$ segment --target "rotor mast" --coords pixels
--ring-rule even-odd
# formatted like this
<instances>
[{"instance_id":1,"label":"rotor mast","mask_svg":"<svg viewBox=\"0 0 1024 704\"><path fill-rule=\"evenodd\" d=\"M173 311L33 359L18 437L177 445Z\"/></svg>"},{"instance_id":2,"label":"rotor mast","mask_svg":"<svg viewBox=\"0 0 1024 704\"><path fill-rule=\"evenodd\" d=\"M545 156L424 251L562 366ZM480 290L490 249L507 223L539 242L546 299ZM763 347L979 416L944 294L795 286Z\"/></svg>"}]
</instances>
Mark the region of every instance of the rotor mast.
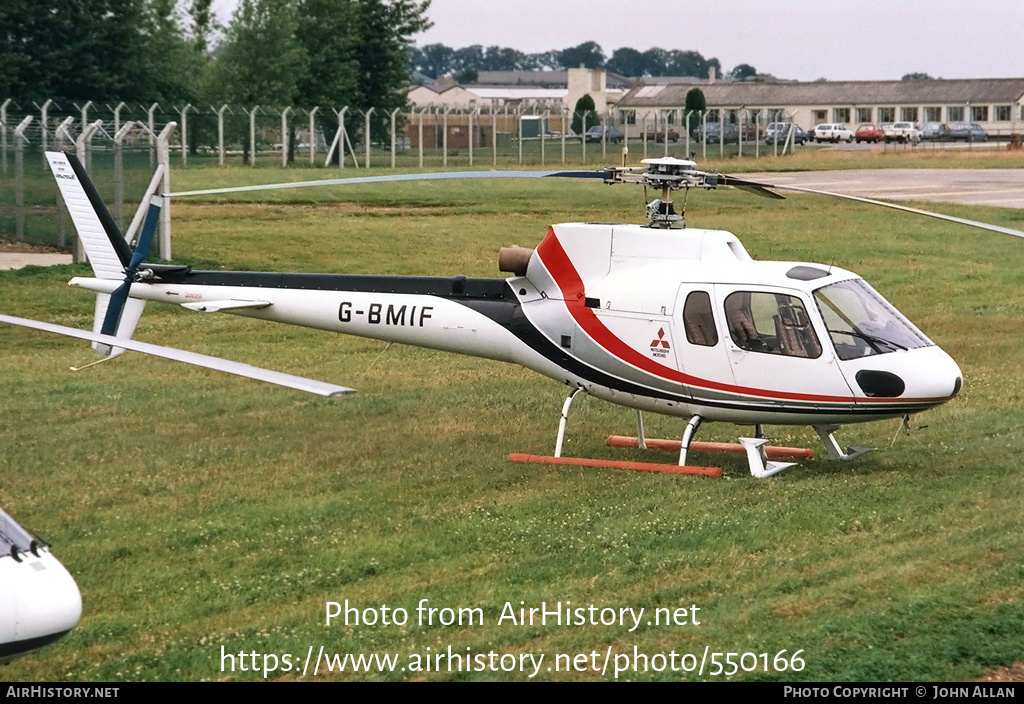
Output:
<instances>
[{"instance_id":1,"label":"rotor mast","mask_svg":"<svg viewBox=\"0 0 1024 704\"><path fill-rule=\"evenodd\" d=\"M646 159L641 162L646 165L642 170L619 168L609 169L606 183L632 183L661 189L661 196L647 205L648 227L660 229L680 229L686 227L683 215L675 211L672 196L674 190L696 187L713 188L717 186L717 177L697 170L695 162L673 157L663 157L654 159Z\"/></svg>"}]
</instances>

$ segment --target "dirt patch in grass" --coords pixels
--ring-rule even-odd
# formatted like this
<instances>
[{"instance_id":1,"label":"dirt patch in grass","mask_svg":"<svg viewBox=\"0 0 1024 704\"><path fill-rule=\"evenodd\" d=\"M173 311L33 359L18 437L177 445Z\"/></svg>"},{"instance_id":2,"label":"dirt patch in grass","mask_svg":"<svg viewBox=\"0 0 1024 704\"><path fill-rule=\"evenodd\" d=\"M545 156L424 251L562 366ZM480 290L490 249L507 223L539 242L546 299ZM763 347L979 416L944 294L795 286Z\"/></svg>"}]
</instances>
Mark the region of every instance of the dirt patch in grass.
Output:
<instances>
[{"instance_id":1,"label":"dirt patch in grass","mask_svg":"<svg viewBox=\"0 0 1024 704\"><path fill-rule=\"evenodd\" d=\"M0 252L19 253L48 253L61 254L67 252L56 247L24 241L16 241L0 237Z\"/></svg>"},{"instance_id":2,"label":"dirt patch in grass","mask_svg":"<svg viewBox=\"0 0 1024 704\"><path fill-rule=\"evenodd\" d=\"M1002 666L986 670L977 681L982 682L1024 682L1024 661L1017 661L1008 666Z\"/></svg>"}]
</instances>

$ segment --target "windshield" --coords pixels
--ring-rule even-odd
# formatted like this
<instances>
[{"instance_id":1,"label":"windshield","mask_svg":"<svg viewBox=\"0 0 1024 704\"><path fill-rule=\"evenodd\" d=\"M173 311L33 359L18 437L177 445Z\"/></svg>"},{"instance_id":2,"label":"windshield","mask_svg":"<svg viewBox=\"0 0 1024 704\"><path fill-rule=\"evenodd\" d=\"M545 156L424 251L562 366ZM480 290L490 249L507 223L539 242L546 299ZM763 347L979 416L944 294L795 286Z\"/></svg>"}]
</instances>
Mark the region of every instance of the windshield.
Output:
<instances>
[{"instance_id":1,"label":"windshield","mask_svg":"<svg viewBox=\"0 0 1024 704\"><path fill-rule=\"evenodd\" d=\"M934 344L863 280L853 279L823 287L814 292L814 296L839 358L845 360L928 346Z\"/></svg>"}]
</instances>

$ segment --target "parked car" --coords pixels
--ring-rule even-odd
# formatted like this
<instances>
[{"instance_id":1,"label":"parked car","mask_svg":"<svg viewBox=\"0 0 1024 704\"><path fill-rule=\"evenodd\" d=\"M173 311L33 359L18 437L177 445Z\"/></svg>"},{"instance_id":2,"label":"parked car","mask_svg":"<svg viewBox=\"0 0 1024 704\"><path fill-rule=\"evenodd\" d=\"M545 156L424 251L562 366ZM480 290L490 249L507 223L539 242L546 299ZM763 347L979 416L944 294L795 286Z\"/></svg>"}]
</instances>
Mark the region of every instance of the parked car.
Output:
<instances>
[{"instance_id":1,"label":"parked car","mask_svg":"<svg viewBox=\"0 0 1024 704\"><path fill-rule=\"evenodd\" d=\"M859 126L854 135L855 139L858 144L862 142L877 143L883 139L884 135L880 127L874 124L863 124Z\"/></svg>"},{"instance_id":2,"label":"parked car","mask_svg":"<svg viewBox=\"0 0 1024 704\"><path fill-rule=\"evenodd\" d=\"M921 129L921 140L944 141L950 139L950 127L944 123L938 122L926 122Z\"/></svg>"},{"instance_id":3,"label":"parked car","mask_svg":"<svg viewBox=\"0 0 1024 704\"><path fill-rule=\"evenodd\" d=\"M765 144L771 146L775 144L777 139L778 145L784 145L789 138L789 131L791 127L794 131L792 139L794 144L803 145L808 139L807 133L801 127L784 123L772 123L783 125L767 132L764 141Z\"/></svg>"},{"instance_id":4,"label":"parked car","mask_svg":"<svg viewBox=\"0 0 1024 704\"><path fill-rule=\"evenodd\" d=\"M977 123L959 122L953 124L950 129L949 139L953 140L983 142L987 140L987 133Z\"/></svg>"},{"instance_id":5,"label":"parked car","mask_svg":"<svg viewBox=\"0 0 1024 704\"><path fill-rule=\"evenodd\" d=\"M675 129L663 127L659 128L649 127L641 133L640 138L656 142L664 142L667 136L668 141L675 143L679 141L679 134Z\"/></svg>"},{"instance_id":6,"label":"parked car","mask_svg":"<svg viewBox=\"0 0 1024 704\"><path fill-rule=\"evenodd\" d=\"M920 132L913 122L905 121L893 123L884 127L883 132L885 142L916 143L920 140Z\"/></svg>"},{"instance_id":7,"label":"parked car","mask_svg":"<svg viewBox=\"0 0 1024 704\"><path fill-rule=\"evenodd\" d=\"M854 137L853 133L843 125L838 123L822 123L814 127L812 141L822 142L829 141L834 143L840 141L852 142Z\"/></svg>"},{"instance_id":8,"label":"parked car","mask_svg":"<svg viewBox=\"0 0 1024 704\"><path fill-rule=\"evenodd\" d=\"M605 128L599 125L589 128L585 134L585 142L601 142L603 138L605 142L620 143L623 139L623 133L617 128L613 126Z\"/></svg>"},{"instance_id":9,"label":"parked car","mask_svg":"<svg viewBox=\"0 0 1024 704\"><path fill-rule=\"evenodd\" d=\"M740 133L739 126L734 124L728 124L724 125L724 130L721 123L715 122L708 122L702 127L695 128L691 136L694 141L701 142L706 132L706 139L708 144L723 143L738 143Z\"/></svg>"}]
</instances>

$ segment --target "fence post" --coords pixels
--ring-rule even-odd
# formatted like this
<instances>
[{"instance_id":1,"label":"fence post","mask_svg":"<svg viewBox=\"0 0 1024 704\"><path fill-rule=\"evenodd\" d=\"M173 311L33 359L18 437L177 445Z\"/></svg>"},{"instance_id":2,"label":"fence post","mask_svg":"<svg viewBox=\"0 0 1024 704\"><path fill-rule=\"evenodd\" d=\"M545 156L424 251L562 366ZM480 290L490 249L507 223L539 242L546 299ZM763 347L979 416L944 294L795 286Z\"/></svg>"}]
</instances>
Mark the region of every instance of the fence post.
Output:
<instances>
[{"instance_id":1,"label":"fence post","mask_svg":"<svg viewBox=\"0 0 1024 704\"><path fill-rule=\"evenodd\" d=\"M225 145L224 141L225 137L224 130L224 114L225 110L229 110L228 105L224 104L217 112L218 120L218 162L219 166L223 167L225 162Z\"/></svg>"},{"instance_id":2,"label":"fence post","mask_svg":"<svg viewBox=\"0 0 1024 704\"><path fill-rule=\"evenodd\" d=\"M42 137L41 141L43 152L47 151L48 147L48 133L47 129L48 121L48 107L55 102L51 99L48 99L40 109L41 117L41 131Z\"/></svg>"},{"instance_id":3,"label":"fence post","mask_svg":"<svg viewBox=\"0 0 1024 704\"><path fill-rule=\"evenodd\" d=\"M12 98L7 98L0 106L0 158L2 158L2 172L6 174L8 167L8 156L7 152L8 148L7 139L7 107L12 102Z\"/></svg>"},{"instance_id":4,"label":"fence post","mask_svg":"<svg viewBox=\"0 0 1024 704\"><path fill-rule=\"evenodd\" d=\"M479 113L479 109L475 107L470 112L468 116L468 151L469 165L472 166L474 162L474 144L475 140L474 119Z\"/></svg>"},{"instance_id":5,"label":"fence post","mask_svg":"<svg viewBox=\"0 0 1024 704\"><path fill-rule=\"evenodd\" d=\"M124 227L124 218L123 214L124 196L123 151L123 140L135 126L135 121L129 121L116 132L113 140L114 146L115 196L115 210L118 227L123 231Z\"/></svg>"},{"instance_id":6,"label":"fence post","mask_svg":"<svg viewBox=\"0 0 1024 704\"><path fill-rule=\"evenodd\" d=\"M743 132L745 107L741 106L738 112L738 143L738 158L743 158Z\"/></svg>"},{"instance_id":7,"label":"fence post","mask_svg":"<svg viewBox=\"0 0 1024 704\"><path fill-rule=\"evenodd\" d=\"M546 139L545 139L548 127L548 123L550 114L550 110L546 109L542 116L540 128L540 149L541 165L545 165L545 145Z\"/></svg>"},{"instance_id":8,"label":"fence post","mask_svg":"<svg viewBox=\"0 0 1024 704\"><path fill-rule=\"evenodd\" d=\"M289 142L288 125L287 118L288 114L292 109L291 105L281 111L281 134L282 156L282 167L287 167L288 165Z\"/></svg>"},{"instance_id":9,"label":"fence post","mask_svg":"<svg viewBox=\"0 0 1024 704\"><path fill-rule=\"evenodd\" d=\"M113 109L114 119L114 133L115 135L120 131L121 127L120 116L120 112L123 107L126 107L126 103L121 102ZM107 107L109 108L109 104Z\"/></svg>"},{"instance_id":10,"label":"fence post","mask_svg":"<svg viewBox=\"0 0 1024 704\"><path fill-rule=\"evenodd\" d=\"M316 135L315 126L315 115L319 110L319 106L314 106L309 113L309 142L310 164L311 167L315 165Z\"/></svg>"},{"instance_id":11,"label":"fence post","mask_svg":"<svg viewBox=\"0 0 1024 704\"><path fill-rule=\"evenodd\" d=\"M521 167L523 163L523 114L517 106L515 113L517 125L518 156L518 163Z\"/></svg>"},{"instance_id":12,"label":"fence post","mask_svg":"<svg viewBox=\"0 0 1024 704\"><path fill-rule=\"evenodd\" d=\"M393 170L396 166L397 132L397 115L402 108L395 108L390 114L391 150L391 167Z\"/></svg>"},{"instance_id":13,"label":"fence post","mask_svg":"<svg viewBox=\"0 0 1024 704\"><path fill-rule=\"evenodd\" d=\"M177 125L173 121L167 123L157 138L157 157L158 165L163 167L163 182L160 188L161 195L170 193L170 168L169 145L171 133ZM161 259L171 260L171 235L170 198L164 197L160 214L160 229L159 252Z\"/></svg>"},{"instance_id":14,"label":"fence post","mask_svg":"<svg viewBox=\"0 0 1024 704\"><path fill-rule=\"evenodd\" d=\"M628 119L616 108L616 112L617 120L622 126L623 137L622 148L620 151L619 160L621 166L626 166L626 162L629 151L629 126Z\"/></svg>"},{"instance_id":15,"label":"fence post","mask_svg":"<svg viewBox=\"0 0 1024 704\"><path fill-rule=\"evenodd\" d=\"M497 166L497 117L495 107L496 109L495 101L492 100L490 108L490 112L492 132L492 166Z\"/></svg>"},{"instance_id":16,"label":"fence post","mask_svg":"<svg viewBox=\"0 0 1024 704\"><path fill-rule=\"evenodd\" d=\"M707 143L706 126L707 110L703 110L700 117L701 129L702 155L702 161L707 160Z\"/></svg>"},{"instance_id":17,"label":"fence post","mask_svg":"<svg viewBox=\"0 0 1024 704\"><path fill-rule=\"evenodd\" d=\"M372 106L365 114L365 127L364 131L365 149L365 168L370 168L371 152L371 116L375 110Z\"/></svg>"},{"instance_id":18,"label":"fence post","mask_svg":"<svg viewBox=\"0 0 1024 704\"><path fill-rule=\"evenodd\" d=\"M148 117L149 139L150 148L149 157L150 167L154 169L156 162L156 147L155 112L159 105L158 103L154 103L147 109Z\"/></svg>"},{"instance_id":19,"label":"fence post","mask_svg":"<svg viewBox=\"0 0 1024 704\"><path fill-rule=\"evenodd\" d=\"M563 106L562 111L561 127L560 131L561 139L561 164L565 165L566 155L566 132L568 128L567 121L568 108Z\"/></svg>"},{"instance_id":20,"label":"fence post","mask_svg":"<svg viewBox=\"0 0 1024 704\"><path fill-rule=\"evenodd\" d=\"M25 219L24 188L24 143L29 142L23 134L33 120L33 116L26 116L15 130L15 190L16 212L16 237L18 241L24 241Z\"/></svg>"},{"instance_id":21,"label":"fence post","mask_svg":"<svg viewBox=\"0 0 1024 704\"><path fill-rule=\"evenodd\" d=\"M255 128L255 120L256 112L262 109L256 104L249 113L250 129L250 165L255 167L256 163L256 151Z\"/></svg>"},{"instance_id":22,"label":"fence post","mask_svg":"<svg viewBox=\"0 0 1024 704\"><path fill-rule=\"evenodd\" d=\"M180 112L181 121L180 138L182 167L187 166L187 155L188 151L187 132L187 114L190 109L195 109L191 104L187 104Z\"/></svg>"},{"instance_id":23,"label":"fence post","mask_svg":"<svg viewBox=\"0 0 1024 704\"><path fill-rule=\"evenodd\" d=\"M338 149L340 150L339 157L339 168L343 170L345 159L345 147L347 139L347 131L344 123L346 114L350 107L346 106L338 113L339 126L338 139L339 137Z\"/></svg>"},{"instance_id":24,"label":"fence post","mask_svg":"<svg viewBox=\"0 0 1024 704\"><path fill-rule=\"evenodd\" d=\"M447 121L449 112L451 108L446 105L442 115L442 139L443 165L446 169L448 165L448 125Z\"/></svg>"},{"instance_id":25,"label":"fence post","mask_svg":"<svg viewBox=\"0 0 1024 704\"><path fill-rule=\"evenodd\" d=\"M662 113L662 122L664 146L664 156L669 157L669 113Z\"/></svg>"}]
</instances>

